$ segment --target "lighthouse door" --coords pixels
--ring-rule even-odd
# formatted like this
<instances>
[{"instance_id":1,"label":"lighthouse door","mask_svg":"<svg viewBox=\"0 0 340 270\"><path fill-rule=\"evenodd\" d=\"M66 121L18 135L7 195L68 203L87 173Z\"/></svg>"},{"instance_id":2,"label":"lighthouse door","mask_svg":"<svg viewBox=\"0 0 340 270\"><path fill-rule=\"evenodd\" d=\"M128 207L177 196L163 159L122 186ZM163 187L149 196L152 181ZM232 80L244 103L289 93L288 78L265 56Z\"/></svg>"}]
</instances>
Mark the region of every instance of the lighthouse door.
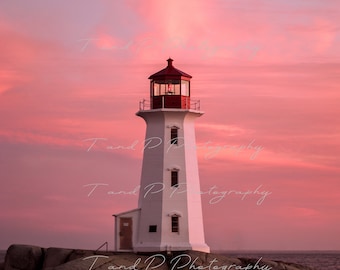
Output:
<instances>
[{"instance_id":1,"label":"lighthouse door","mask_svg":"<svg viewBox=\"0 0 340 270\"><path fill-rule=\"evenodd\" d=\"M120 249L123 250L131 250L133 249L132 244L132 218L130 217L121 217L120 220L120 234L119 232L120 238Z\"/></svg>"}]
</instances>

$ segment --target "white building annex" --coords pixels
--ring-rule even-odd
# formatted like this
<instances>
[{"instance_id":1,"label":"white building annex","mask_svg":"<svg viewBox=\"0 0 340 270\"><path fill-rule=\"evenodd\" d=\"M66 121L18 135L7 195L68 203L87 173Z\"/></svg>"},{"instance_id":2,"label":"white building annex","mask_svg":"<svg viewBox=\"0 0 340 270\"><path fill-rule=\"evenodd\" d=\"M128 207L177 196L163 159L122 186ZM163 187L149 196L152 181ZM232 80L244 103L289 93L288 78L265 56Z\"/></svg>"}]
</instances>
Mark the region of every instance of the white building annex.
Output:
<instances>
[{"instance_id":1,"label":"white building annex","mask_svg":"<svg viewBox=\"0 0 340 270\"><path fill-rule=\"evenodd\" d=\"M191 100L190 80L191 76L175 68L172 63L173 59L168 59L167 67L149 77L150 81L150 101L143 100L140 104L140 109L136 114L144 119L147 125L145 139L156 138L160 142L154 147L145 147L144 151L140 185L140 191L137 209L115 215L115 245L117 251L151 252L193 250L207 252L211 251L205 242L203 223L199 178L196 149L194 121L204 113L200 110L199 101Z\"/></svg>"}]
</instances>

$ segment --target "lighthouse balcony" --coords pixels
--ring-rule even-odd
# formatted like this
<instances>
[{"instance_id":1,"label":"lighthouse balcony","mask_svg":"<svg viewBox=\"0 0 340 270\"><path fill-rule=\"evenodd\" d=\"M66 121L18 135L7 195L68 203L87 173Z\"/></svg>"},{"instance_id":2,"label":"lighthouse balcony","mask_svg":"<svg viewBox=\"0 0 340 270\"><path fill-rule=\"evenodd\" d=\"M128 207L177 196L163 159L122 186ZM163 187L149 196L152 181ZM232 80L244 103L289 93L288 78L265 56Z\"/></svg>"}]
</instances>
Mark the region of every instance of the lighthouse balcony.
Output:
<instances>
[{"instance_id":1,"label":"lighthouse balcony","mask_svg":"<svg viewBox=\"0 0 340 270\"><path fill-rule=\"evenodd\" d=\"M200 100L194 100L187 96L156 96L158 97L154 97L150 100L144 99L139 102L139 110L144 111L144 110L163 109L176 109L191 110L195 110L199 111L200 109Z\"/></svg>"}]
</instances>

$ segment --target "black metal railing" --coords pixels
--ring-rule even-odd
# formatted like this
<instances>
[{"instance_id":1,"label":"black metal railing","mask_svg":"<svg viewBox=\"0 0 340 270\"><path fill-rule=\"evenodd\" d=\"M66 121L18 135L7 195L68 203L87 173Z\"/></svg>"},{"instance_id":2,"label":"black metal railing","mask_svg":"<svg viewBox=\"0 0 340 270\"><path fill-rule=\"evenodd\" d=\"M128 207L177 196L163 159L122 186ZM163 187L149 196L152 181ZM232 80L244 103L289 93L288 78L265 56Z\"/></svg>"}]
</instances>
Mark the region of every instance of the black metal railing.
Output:
<instances>
[{"instance_id":1,"label":"black metal railing","mask_svg":"<svg viewBox=\"0 0 340 270\"><path fill-rule=\"evenodd\" d=\"M191 99L190 100L188 96L188 101L186 102L184 107L180 107L180 109L185 109L198 110L199 112L200 108L200 100L195 100ZM144 99L139 102L139 110L150 110L152 109L152 105L151 101L147 99ZM163 95L162 100L162 102L160 107L156 107L159 108L170 108L166 106L165 107L164 97Z\"/></svg>"},{"instance_id":2,"label":"black metal railing","mask_svg":"<svg viewBox=\"0 0 340 270\"><path fill-rule=\"evenodd\" d=\"M104 242L106 243L103 243L100 247L95 250L95 252L99 251L101 249L105 246L105 248L106 246L105 251L108 252L108 242Z\"/></svg>"}]
</instances>

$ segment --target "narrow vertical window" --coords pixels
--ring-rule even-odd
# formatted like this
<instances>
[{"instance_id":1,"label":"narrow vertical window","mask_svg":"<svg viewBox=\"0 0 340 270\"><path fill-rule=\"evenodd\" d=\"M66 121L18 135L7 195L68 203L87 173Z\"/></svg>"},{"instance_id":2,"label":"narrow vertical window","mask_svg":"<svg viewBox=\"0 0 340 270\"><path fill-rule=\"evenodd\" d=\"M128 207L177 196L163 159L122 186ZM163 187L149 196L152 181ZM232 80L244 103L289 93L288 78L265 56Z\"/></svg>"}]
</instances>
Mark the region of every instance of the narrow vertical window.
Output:
<instances>
[{"instance_id":1,"label":"narrow vertical window","mask_svg":"<svg viewBox=\"0 0 340 270\"><path fill-rule=\"evenodd\" d=\"M178 142L178 128L171 128L171 144L176 144L177 146Z\"/></svg>"},{"instance_id":2,"label":"narrow vertical window","mask_svg":"<svg viewBox=\"0 0 340 270\"><path fill-rule=\"evenodd\" d=\"M176 170L172 171L171 172L171 187L178 187L178 171Z\"/></svg>"},{"instance_id":3,"label":"narrow vertical window","mask_svg":"<svg viewBox=\"0 0 340 270\"><path fill-rule=\"evenodd\" d=\"M171 218L171 222L172 232L179 232L179 217L177 216L172 216Z\"/></svg>"}]
</instances>

